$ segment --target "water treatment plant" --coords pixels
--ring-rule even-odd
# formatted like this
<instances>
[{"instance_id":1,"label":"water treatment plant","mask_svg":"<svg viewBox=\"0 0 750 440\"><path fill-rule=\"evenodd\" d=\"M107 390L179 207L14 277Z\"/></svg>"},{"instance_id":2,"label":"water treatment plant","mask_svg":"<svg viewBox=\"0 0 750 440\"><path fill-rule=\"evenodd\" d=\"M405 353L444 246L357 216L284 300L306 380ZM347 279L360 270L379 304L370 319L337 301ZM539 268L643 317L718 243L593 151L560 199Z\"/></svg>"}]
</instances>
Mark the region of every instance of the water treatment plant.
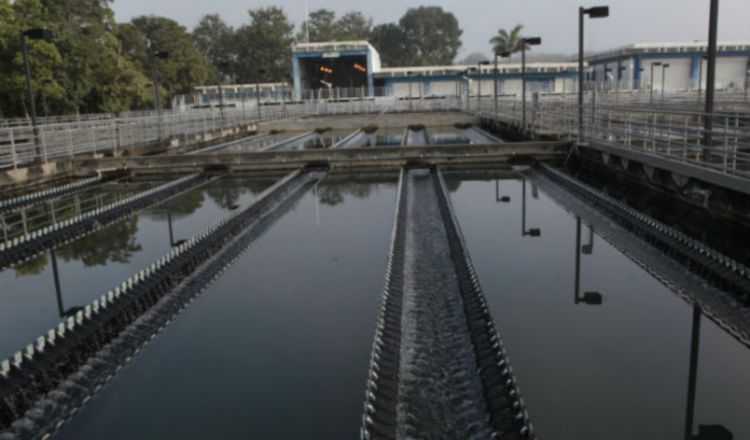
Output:
<instances>
[{"instance_id":1,"label":"water treatment plant","mask_svg":"<svg viewBox=\"0 0 750 440\"><path fill-rule=\"evenodd\" d=\"M705 43L632 45L575 62L497 67L487 62L471 72L467 66L381 67L378 52L366 41L302 43L293 46L292 82L198 87L168 110L10 121L0 126L0 440L197 439L374 439L711 440L750 439L750 102L747 93L749 42L718 42L714 31ZM653 68L670 62L672 75L655 87ZM610 13L597 7L579 10L581 21Z\"/></svg>"}]
</instances>

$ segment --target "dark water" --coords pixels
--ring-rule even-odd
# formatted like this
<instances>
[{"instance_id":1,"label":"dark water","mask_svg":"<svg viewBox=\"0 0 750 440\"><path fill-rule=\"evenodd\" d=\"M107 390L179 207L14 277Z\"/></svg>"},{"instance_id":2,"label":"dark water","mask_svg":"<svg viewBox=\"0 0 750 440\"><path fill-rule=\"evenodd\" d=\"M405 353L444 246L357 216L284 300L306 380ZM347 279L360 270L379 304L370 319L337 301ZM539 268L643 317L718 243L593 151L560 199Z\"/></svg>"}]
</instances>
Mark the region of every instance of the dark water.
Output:
<instances>
[{"instance_id":1,"label":"dark water","mask_svg":"<svg viewBox=\"0 0 750 440\"><path fill-rule=\"evenodd\" d=\"M395 198L394 183L356 183L359 179L328 181L309 193L246 253L63 428L59 439L259 438L357 438L373 332L382 287ZM750 351L700 314L695 328L692 307L587 227L582 223L582 243L592 251L581 255L579 296L575 295L576 218L527 182L526 225L522 224L522 185L521 180L475 181L449 176L447 183L461 228L511 361L534 426L541 440L685 439L692 331L697 330L693 435L701 425L721 425L739 439L750 439ZM96 236L58 251L65 308L84 304L159 257L169 248L166 214L161 206L127 221L98 232ZM48 258L25 267L0 273L0 349L8 354L53 326L59 318ZM176 239L187 238L220 217L232 204L249 199L268 183L222 180L169 204Z\"/></svg>"},{"instance_id":2,"label":"dark water","mask_svg":"<svg viewBox=\"0 0 750 440\"><path fill-rule=\"evenodd\" d=\"M482 285L507 348L534 426L541 439L684 439L693 308L594 233L592 254L581 256L581 292L599 292L603 297L602 305L576 304L574 299L576 219L541 192L534 199L531 185L527 186L527 235L523 235L521 210L522 188L520 180L500 181L499 196L511 196L511 203L496 203L496 183L463 181L451 197ZM698 425L723 425L738 439L750 438L750 351L705 317L701 317L693 433L698 434ZM583 224L583 244L588 244L589 229ZM528 235L531 228L539 228L540 237Z\"/></svg>"},{"instance_id":3,"label":"dark water","mask_svg":"<svg viewBox=\"0 0 750 440\"><path fill-rule=\"evenodd\" d=\"M310 192L241 257L70 422L58 436L64 439L207 439L212 438L283 439L300 438L341 439L358 437L366 377L394 210L395 188L393 184L325 184Z\"/></svg>"},{"instance_id":4,"label":"dark water","mask_svg":"<svg viewBox=\"0 0 750 440\"><path fill-rule=\"evenodd\" d=\"M59 300L56 292L51 261L52 255L47 253L19 266L0 271L0 355L4 358L28 344L61 321L61 314L73 312L89 303L156 260L170 250L169 227L167 212L171 213L174 242L191 237L222 217L232 205L251 201L256 193L262 190L270 181L226 179L214 182L143 212L107 226L101 230L58 248L55 252L59 274L61 293Z\"/></svg>"},{"instance_id":5,"label":"dark water","mask_svg":"<svg viewBox=\"0 0 750 440\"><path fill-rule=\"evenodd\" d=\"M745 264L750 266L750 248L747 244L747 240L738 240L734 238L745 236L747 226L725 219L719 219L710 211L663 194L636 182L625 179L610 170L595 167L584 164L577 164L576 168L571 171L577 178L585 183L678 230L695 239L703 242L717 250Z\"/></svg>"}]
</instances>

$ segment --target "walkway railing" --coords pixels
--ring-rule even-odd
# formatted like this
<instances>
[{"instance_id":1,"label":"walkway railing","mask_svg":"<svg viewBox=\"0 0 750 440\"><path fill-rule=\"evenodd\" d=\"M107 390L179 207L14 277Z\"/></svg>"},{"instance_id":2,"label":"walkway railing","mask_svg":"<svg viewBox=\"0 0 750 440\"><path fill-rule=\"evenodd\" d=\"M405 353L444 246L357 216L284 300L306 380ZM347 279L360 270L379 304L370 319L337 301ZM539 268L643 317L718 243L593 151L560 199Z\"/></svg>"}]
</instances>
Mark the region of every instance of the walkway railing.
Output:
<instances>
[{"instance_id":1,"label":"walkway railing","mask_svg":"<svg viewBox=\"0 0 750 440\"><path fill-rule=\"evenodd\" d=\"M543 101L536 99L527 102L524 128L523 108L521 100L504 100L497 103L497 113L491 100L482 101L481 106L475 102L471 109L484 117L498 120L521 131L539 136L554 135L584 144L598 144L630 149L659 155L674 160L688 162L721 172L750 178L750 112L719 112L710 114L696 111L683 111L657 108L593 103L589 102L584 105L583 127L579 127L579 108L576 102L565 100ZM707 119L711 124L711 129L706 128Z\"/></svg>"},{"instance_id":2,"label":"walkway railing","mask_svg":"<svg viewBox=\"0 0 750 440\"><path fill-rule=\"evenodd\" d=\"M306 116L338 114L371 113L412 110L418 111L461 109L461 101L455 97L411 100L393 97L339 101L318 99L288 104L266 105L244 109L207 109L183 111L141 112L122 115L93 115L72 121L43 123L34 128L29 124L0 124L0 169L14 168L31 163L46 162L77 155L109 153L127 148L149 146L175 139L187 140L194 139L197 134L266 121Z\"/></svg>"}]
</instances>

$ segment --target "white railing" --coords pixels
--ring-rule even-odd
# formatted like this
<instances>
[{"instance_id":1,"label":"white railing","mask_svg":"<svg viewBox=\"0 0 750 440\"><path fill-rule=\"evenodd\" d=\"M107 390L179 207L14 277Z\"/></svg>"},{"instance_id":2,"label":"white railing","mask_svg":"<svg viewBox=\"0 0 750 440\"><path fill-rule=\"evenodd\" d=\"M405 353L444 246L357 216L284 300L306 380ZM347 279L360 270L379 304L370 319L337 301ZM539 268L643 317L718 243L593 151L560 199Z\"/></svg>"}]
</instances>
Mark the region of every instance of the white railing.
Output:
<instances>
[{"instance_id":1,"label":"white railing","mask_svg":"<svg viewBox=\"0 0 750 440\"><path fill-rule=\"evenodd\" d=\"M495 119L519 131L538 136L553 135L583 144L601 144L636 150L694 164L721 172L750 178L750 112L727 110L710 114L697 111L667 109L654 107L622 104L616 105L594 101L588 95L583 110L583 125L579 128L579 109L577 101L556 99L550 100L535 98L527 101L525 127L522 101L518 99L499 100L496 109L491 99L470 103L471 110L489 119ZM711 124L711 129L706 128L707 119Z\"/></svg>"},{"instance_id":2,"label":"white railing","mask_svg":"<svg viewBox=\"0 0 750 440\"><path fill-rule=\"evenodd\" d=\"M0 169L15 168L31 163L46 162L81 155L111 154L128 148L158 145L177 140L186 143L196 140L199 134L217 131L261 122L314 115L325 115L403 111L431 111L457 109L461 108L461 99L454 97L431 99L407 99L391 97L373 99L364 98L339 101L322 99L309 100L290 104L284 103L261 105L260 109L254 104L243 109L230 108L181 111L137 112L119 115L98 115L66 122L55 122L39 124L35 129L29 124L0 126Z\"/></svg>"}]
</instances>

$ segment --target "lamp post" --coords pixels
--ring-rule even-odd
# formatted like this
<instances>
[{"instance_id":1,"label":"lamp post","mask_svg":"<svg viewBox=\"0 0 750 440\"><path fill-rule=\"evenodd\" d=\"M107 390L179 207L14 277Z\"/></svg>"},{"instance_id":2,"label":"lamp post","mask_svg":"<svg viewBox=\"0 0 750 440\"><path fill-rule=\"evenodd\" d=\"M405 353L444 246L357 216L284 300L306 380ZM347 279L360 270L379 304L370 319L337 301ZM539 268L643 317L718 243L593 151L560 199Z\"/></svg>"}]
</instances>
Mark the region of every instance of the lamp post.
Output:
<instances>
[{"instance_id":1,"label":"lamp post","mask_svg":"<svg viewBox=\"0 0 750 440\"><path fill-rule=\"evenodd\" d=\"M654 67L662 66L662 62L652 62L650 68L650 76L649 80L650 86L650 105L653 105L654 91Z\"/></svg>"},{"instance_id":2,"label":"lamp post","mask_svg":"<svg viewBox=\"0 0 750 440\"><path fill-rule=\"evenodd\" d=\"M23 55L25 75L30 110L31 112L33 136L37 158L41 158L42 152L39 145L36 108L31 77L31 70L29 60L28 48L26 42L26 38L37 40L51 41L53 37L52 31L42 28L32 28L34 29L20 30L19 35L20 43ZM46 161L46 157L43 159Z\"/></svg>"},{"instance_id":3,"label":"lamp post","mask_svg":"<svg viewBox=\"0 0 750 440\"><path fill-rule=\"evenodd\" d=\"M494 98L494 115L496 123L499 116L498 113L498 88L499 76L498 61L498 57L502 57L504 58L510 56L510 52L500 52L494 54L494 94L493 92Z\"/></svg>"},{"instance_id":4,"label":"lamp post","mask_svg":"<svg viewBox=\"0 0 750 440\"><path fill-rule=\"evenodd\" d=\"M661 94L661 99L663 103L665 96L665 73L666 69L670 67L670 63L666 63L662 64L662 73Z\"/></svg>"},{"instance_id":5,"label":"lamp post","mask_svg":"<svg viewBox=\"0 0 750 440\"><path fill-rule=\"evenodd\" d=\"M522 124L522 128L524 134L527 130L526 123L526 50L527 46L540 45L542 41L540 37L531 37L527 38L521 38L522 58Z\"/></svg>"},{"instance_id":6,"label":"lamp post","mask_svg":"<svg viewBox=\"0 0 750 440\"><path fill-rule=\"evenodd\" d=\"M482 95L481 91L482 75L482 66L485 65L489 65L490 63L489 61L485 60L486 61L482 61L478 62L477 66L478 86L477 100L478 106L478 111L481 112L481 101Z\"/></svg>"},{"instance_id":7,"label":"lamp post","mask_svg":"<svg viewBox=\"0 0 750 440\"><path fill-rule=\"evenodd\" d=\"M583 128L584 110L583 105L584 93L584 16L588 15L591 19L598 18L604 18L609 16L609 6L599 6L588 8L580 7L579 10L579 53L578 90L579 141L582 137L583 133Z\"/></svg>"},{"instance_id":8,"label":"lamp post","mask_svg":"<svg viewBox=\"0 0 750 440\"><path fill-rule=\"evenodd\" d=\"M710 6L709 19L708 52L706 82L705 111L706 115L704 118L704 135L702 159L706 162L709 158L712 141L712 133L713 120L711 116L714 110L714 98L716 70L717 36L718 28L719 0L711 0Z\"/></svg>"}]
</instances>

